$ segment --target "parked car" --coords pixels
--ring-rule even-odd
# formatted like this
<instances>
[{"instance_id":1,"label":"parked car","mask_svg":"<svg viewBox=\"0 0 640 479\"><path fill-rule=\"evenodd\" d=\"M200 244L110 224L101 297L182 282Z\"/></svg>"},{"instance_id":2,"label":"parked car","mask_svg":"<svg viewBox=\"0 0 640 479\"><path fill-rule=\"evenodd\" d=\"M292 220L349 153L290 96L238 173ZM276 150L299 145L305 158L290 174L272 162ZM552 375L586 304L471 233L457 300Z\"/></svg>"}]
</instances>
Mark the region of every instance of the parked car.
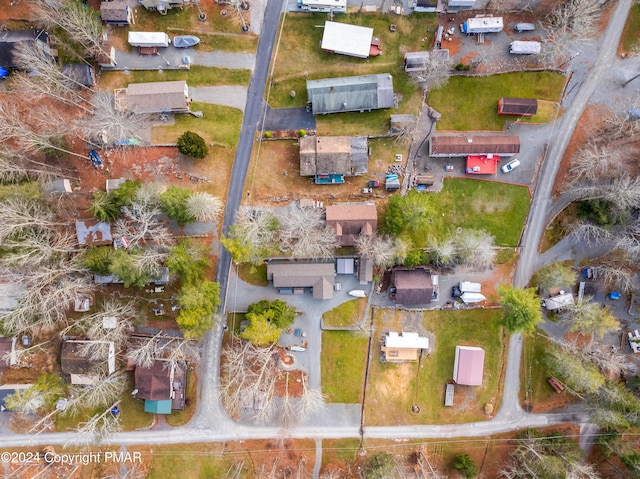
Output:
<instances>
[{"instance_id":1,"label":"parked car","mask_svg":"<svg viewBox=\"0 0 640 479\"><path fill-rule=\"evenodd\" d=\"M501 167L503 173L507 173L520 166L520 161L516 158L507 163Z\"/></svg>"},{"instance_id":2,"label":"parked car","mask_svg":"<svg viewBox=\"0 0 640 479\"><path fill-rule=\"evenodd\" d=\"M522 23L517 23L514 27L514 29L518 32L530 31L534 31L535 29L535 24L531 23L526 23L520 22Z\"/></svg>"},{"instance_id":3,"label":"parked car","mask_svg":"<svg viewBox=\"0 0 640 479\"><path fill-rule=\"evenodd\" d=\"M452 287L452 292L451 294L452 298L458 298L462 295L462 291L460 289L458 285L456 285Z\"/></svg>"}]
</instances>

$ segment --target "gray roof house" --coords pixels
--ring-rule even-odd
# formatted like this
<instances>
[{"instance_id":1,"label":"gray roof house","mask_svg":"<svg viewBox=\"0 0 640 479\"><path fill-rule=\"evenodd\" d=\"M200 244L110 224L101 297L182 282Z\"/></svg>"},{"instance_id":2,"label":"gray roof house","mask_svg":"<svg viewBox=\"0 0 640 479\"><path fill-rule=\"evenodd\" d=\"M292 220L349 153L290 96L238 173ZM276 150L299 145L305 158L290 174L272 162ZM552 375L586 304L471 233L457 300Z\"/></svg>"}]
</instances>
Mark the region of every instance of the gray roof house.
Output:
<instances>
[{"instance_id":1,"label":"gray roof house","mask_svg":"<svg viewBox=\"0 0 640 479\"><path fill-rule=\"evenodd\" d=\"M311 287L314 299L331 299L333 295L336 271L336 266L335 262L306 262L290 261L272 260L267 262L267 279L273 282L274 287L280 289L289 289Z\"/></svg>"},{"instance_id":2,"label":"gray roof house","mask_svg":"<svg viewBox=\"0 0 640 479\"><path fill-rule=\"evenodd\" d=\"M328 206L326 209L326 225L334 230L342 246L353 246L361 235L371 236L375 234L377 230L377 221L378 219L376 205L372 202L364 203L340 203Z\"/></svg>"},{"instance_id":3,"label":"gray roof house","mask_svg":"<svg viewBox=\"0 0 640 479\"><path fill-rule=\"evenodd\" d=\"M116 1L102 1L100 7L100 14L102 21L108 24L119 25L128 25L134 23L133 12L130 6L124 1L114 0Z\"/></svg>"},{"instance_id":4,"label":"gray roof house","mask_svg":"<svg viewBox=\"0 0 640 479\"><path fill-rule=\"evenodd\" d=\"M19 67L14 60L14 50L18 42L35 42L45 53L50 53L48 34L43 30L6 30L0 32L0 66L7 68L15 68Z\"/></svg>"},{"instance_id":5,"label":"gray roof house","mask_svg":"<svg viewBox=\"0 0 640 479\"><path fill-rule=\"evenodd\" d=\"M396 293L395 300L397 304L410 305L427 304L431 302L433 295L433 281L431 277L430 271L422 267L413 269L403 268L395 268L392 272L392 283L396 288Z\"/></svg>"},{"instance_id":6,"label":"gray roof house","mask_svg":"<svg viewBox=\"0 0 640 479\"><path fill-rule=\"evenodd\" d=\"M356 176L367 172L368 164L368 143L366 137L330 137L308 136L299 139L300 151L300 176L314 176L316 184L335 183L344 183L344 176Z\"/></svg>"},{"instance_id":7,"label":"gray roof house","mask_svg":"<svg viewBox=\"0 0 640 479\"><path fill-rule=\"evenodd\" d=\"M307 80L308 101L313 115L355 111L361 112L394 107L393 78L389 73L313 80Z\"/></svg>"},{"instance_id":8,"label":"gray roof house","mask_svg":"<svg viewBox=\"0 0 640 479\"><path fill-rule=\"evenodd\" d=\"M115 91L116 108L120 110L127 110L136 113L164 113L168 112L181 113L188 113L190 110L190 102L188 86L185 80L178 81L154 82L129 84L126 89L120 89Z\"/></svg>"}]
</instances>

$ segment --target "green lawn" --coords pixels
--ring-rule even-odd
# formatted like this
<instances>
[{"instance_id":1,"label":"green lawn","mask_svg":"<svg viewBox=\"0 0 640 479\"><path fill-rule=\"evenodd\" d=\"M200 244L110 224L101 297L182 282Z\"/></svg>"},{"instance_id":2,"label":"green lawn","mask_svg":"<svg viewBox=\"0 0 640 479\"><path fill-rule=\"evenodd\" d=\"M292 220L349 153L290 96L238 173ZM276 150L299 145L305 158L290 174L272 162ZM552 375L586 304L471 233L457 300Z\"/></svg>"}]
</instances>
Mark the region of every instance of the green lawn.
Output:
<instances>
[{"instance_id":1,"label":"green lawn","mask_svg":"<svg viewBox=\"0 0 640 479\"><path fill-rule=\"evenodd\" d=\"M243 263L238 266L238 276L244 281L250 284L258 286L268 286L268 283L266 271L266 264L262 264L257 266L249 263Z\"/></svg>"},{"instance_id":2,"label":"green lawn","mask_svg":"<svg viewBox=\"0 0 640 479\"><path fill-rule=\"evenodd\" d=\"M416 14L401 17L353 13L334 17L334 21L374 28L374 35L380 39L383 51L381 56L364 59L324 52L319 48L322 38L324 21L328 18L323 14L290 14L286 16L284 30L278 52L274 76L270 91L269 102L272 107L286 107L303 106L307 103L306 80L380 73L392 73L394 82L394 91L403 97L398 107L392 113L418 113L420 106L420 94L417 87L402 70L404 51L424 50L431 42L437 19L433 14ZM388 131L388 116L391 111L376 111L364 113L344 113L317 117L317 129L319 134L330 134L340 130L344 134L380 134ZM390 32L390 24L396 24L397 32ZM296 91L295 97L291 98L290 91Z\"/></svg>"},{"instance_id":3,"label":"green lawn","mask_svg":"<svg viewBox=\"0 0 640 479\"><path fill-rule=\"evenodd\" d=\"M191 102L191 111L203 111L203 118L198 118L192 115L176 115L174 125L158 126L153 128L153 138L155 143L162 143L175 142L180 135L188 130L198 133L209 143L233 149L237 144L239 138L242 119L242 111L234 108L224 106L198 102Z\"/></svg>"},{"instance_id":4,"label":"green lawn","mask_svg":"<svg viewBox=\"0 0 640 479\"><path fill-rule=\"evenodd\" d=\"M428 104L441 113L442 117L437 126L438 130L502 130L506 121L513 121L518 117L498 115L497 108L498 100L502 97L518 97L535 98L554 102L559 101L566 77L558 73L552 72L517 72L481 77L452 76L445 86L429 93ZM529 121L548 121L548 115L541 111L541 118L532 117Z\"/></svg>"},{"instance_id":5,"label":"green lawn","mask_svg":"<svg viewBox=\"0 0 640 479\"><path fill-rule=\"evenodd\" d=\"M401 202L406 227L402 234L410 237L415 247L426 247L428 238L432 237L442 239L455 233L457 228L484 230L495 237L495 245L500 246L517 246L530 203L530 196L526 187L497 182L463 178L446 178L443 190L437 194L425 194L412 191L405 197L393 200Z\"/></svg>"},{"instance_id":6,"label":"green lawn","mask_svg":"<svg viewBox=\"0 0 640 479\"><path fill-rule=\"evenodd\" d=\"M146 477L150 479L161 479L178 477L184 479L225 478L230 470L235 471L235 466L240 466L241 474L233 477L244 478L252 478L250 457L240 451L223 456L222 454L226 447L226 443L210 443L206 444L178 444L170 446L153 446L153 457L150 468Z\"/></svg>"},{"instance_id":7,"label":"green lawn","mask_svg":"<svg viewBox=\"0 0 640 479\"><path fill-rule=\"evenodd\" d=\"M523 338L523 358L521 366L520 397L521 404L525 407L533 407L550 399L556 394L547 381L551 375L543 360L546 351L550 346L550 342L546 337L536 334Z\"/></svg>"},{"instance_id":8,"label":"green lawn","mask_svg":"<svg viewBox=\"0 0 640 479\"><path fill-rule=\"evenodd\" d=\"M231 52L255 52L257 48L258 37L254 36L234 36L219 34L213 34L209 35L203 34L197 34L200 39L200 43L196 48L201 51L212 51L221 50Z\"/></svg>"},{"instance_id":9,"label":"green lawn","mask_svg":"<svg viewBox=\"0 0 640 479\"><path fill-rule=\"evenodd\" d=\"M323 331L322 337L321 373L322 383L322 392L328 396L328 401L336 403L357 403L361 401L367 354L368 338L361 334L345 331Z\"/></svg>"},{"instance_id":10,"label":"green lawn","mask_svg":"<svg viewBox=\"0 0 640 479\"><path fill-rule=\"evenodd\" d=\"M483 411L484 405L492 399L496 410L499 406L502 388L502 379L508 344L507 337L495 321L500 309L475 309L458 311L426 311L421 313L423 328L434 335L433 350L429 356L421 360L420 366L416 363L389 364L380 362L380 339L387 330L401 331L403 327L403 316L406 312L394 310L377 310L374 316L375 338L372 348L365 407L365 418L368 425L451 423L460 423L488 419ZM483 385L478 387L456 386L455 407L444 407L444 394L446 383L452 380L456 345L469 345L482 347L485 352ZM412 413L411 408L415 403L420 407L419 413Z\"/></svg>"},{"instance_id":11,"label":"green lawn","mask_svg":"<svg viewBox=\"0 0 640 479\"><path fill-rule=\"evenodd\" d=\"M134 375L131 371L128 375L125 389L121 397L121 401L119 407L121 411L120 420L125 431L147 428L153 423L153 414L144 412L144 401L133 397L131 394L134 388Z\"/></svg>"},{"instance_id":12,"label":"green lawn","mask_svg":"<svg viewBox=\"0 0 640 479\"><path fill-rule=\"evenodd\" d=\"M622 38L621 37L622 49L626 52L636 52L639 46L640 32L640 4L634 2L632 5L628 15Z\"/></svg>"},{"instance_id":13,"label":"green lawn","mask_svg":"<svg viewBox=\"0 0 640 479\"><path fill-rule=\"evenodd\" d=\"M103 89L106 85L110 88L125 88L128 84L133 83L186 80L189 86L213 86L240 85L244 86L249 84L251 74L251 70L237 69L231 69L212 67L206 67L193 64L189 70L165 70L161 73L156 70L134 70L127 73L120 71L102 71L100 83Z\"/></svg>"},{"instance_id":14,"label":"green lawn","mask_svg":"<svg viewBox=\"0 0 640 479\"><path fill-rule=\"evenodd\" d=\"M367 302L367 298L360 298L354 300L348 301L324 313L322 317L324 326L337 328L341 327L350 328L357 327L362 321L366 308Z\"/></svg>"}]
</instances>

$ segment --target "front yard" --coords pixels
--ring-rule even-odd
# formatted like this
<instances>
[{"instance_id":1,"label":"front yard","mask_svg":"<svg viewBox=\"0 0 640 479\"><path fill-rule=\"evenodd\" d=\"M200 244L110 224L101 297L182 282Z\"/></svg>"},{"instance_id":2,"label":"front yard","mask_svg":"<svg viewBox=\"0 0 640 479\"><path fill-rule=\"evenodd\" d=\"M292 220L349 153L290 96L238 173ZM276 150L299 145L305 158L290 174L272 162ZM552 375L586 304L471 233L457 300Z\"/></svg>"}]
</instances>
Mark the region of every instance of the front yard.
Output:
<instances>
[{"instance_id":1,"label":"front yard","mask_svg":"<svg viewBox=\"0 0 640 479\"><path fill-rule=\"evenodd\" d=\"M427 247L429 237L441 240L455 233L458 228L484 230L495 238L496 246L517 246L528 211L530 202L529 190L525 187L497 182L463 178L445 178L443 191L436 194L427 194L411 191L406 197L393 199L400 202L405 220L402 234L409 237L415 247ZM406 219L410 217L415 217L410 222Z\"/></svg>"},{"instance_id":2,"label":"front yard","mask_svg":"<svg viewBox=\"0 0 640 479\"><path fill-rule=\"evenodd\" d=\"M367 425L393 425L462 423L489 419L484 413L485 404L493 401L494 411L498 409L502 392L502 384L508 345L508 338L495 320L501 310L495 309L480 309L456 311L436 311L412 312L378 309L374 315L374 340L372 344L371 358L366 395L365 416ZM430 356L422 358L421 363L408 363L394 364L380 362L380 348L384 333L389 330L402 331L408 315L419 315L422 326L435 337ZM453 407L444 407L445 384L452 380L456 345L466 345L482 347L485 351L483 385L478 387L455 386L455 402ZM419 408L419 413L412 413L411 409L416 404Z\"/></svg>"},{"instance_id":3,"label":"front yard","mask_svg":"<svg viewBox=\"0 0 640 479\"><path fill-rule=\"evenodd\" d=\"M359 403L362 399L363 385L365 373L368 339L364 334L347 331L323 331L322 338L321 373L323 394L327 395L327 401L335 403Z\"/></svg>"},{"instance_id":4,"label":"front yard","mask_svg":"<svg viewBox=\"0 0 640 479\"><path fill-rule=\"evenodd\" d=\"M510 115L498 115L497 110L498 100L503 97L514 97L533 98L555 102L559 101L566 79L563 74L552 72L529 72L525 71L481 77L453 76L445 86L428 94L428 104L442 114L442 118L437 124L437 130L457 130L462 131L485 130L503 130L506 121L514 121L519 117ZM538 115L531 116L530 122L543 122L553 118L554 114L549 113L549 107L545 106Z\"/></svg>"}]
</instances>

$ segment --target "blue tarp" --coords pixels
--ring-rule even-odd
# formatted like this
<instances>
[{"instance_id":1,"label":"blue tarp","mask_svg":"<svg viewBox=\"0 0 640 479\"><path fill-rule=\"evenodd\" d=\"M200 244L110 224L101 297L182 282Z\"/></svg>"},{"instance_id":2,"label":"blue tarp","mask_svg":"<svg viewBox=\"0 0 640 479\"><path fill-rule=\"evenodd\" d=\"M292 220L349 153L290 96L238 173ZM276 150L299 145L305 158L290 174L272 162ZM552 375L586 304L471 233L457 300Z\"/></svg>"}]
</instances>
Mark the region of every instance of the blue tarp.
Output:
<instances>
[{"instance_id":1,"label":"blue tarp","mask_svg":"<svg viewBox=\"0 0 640 479\"><path fill-rule=\"evenodd\" d=\"M10 72L9 71L9 70L3 67L0 67L0 79L2 79L8 77Z\"/></svg>"},{"instance_id":2,"label":"blue tarp","mask_svg":"<svg viewBox=\"0 0 640 479\"><path fill-rule=\"evenodd\" d=\"M88 153L89 158L94 166L99 167L103 165L102 159L99 155L96 150L90 150L89 155Z\"/></svg>"}]
</instances>

